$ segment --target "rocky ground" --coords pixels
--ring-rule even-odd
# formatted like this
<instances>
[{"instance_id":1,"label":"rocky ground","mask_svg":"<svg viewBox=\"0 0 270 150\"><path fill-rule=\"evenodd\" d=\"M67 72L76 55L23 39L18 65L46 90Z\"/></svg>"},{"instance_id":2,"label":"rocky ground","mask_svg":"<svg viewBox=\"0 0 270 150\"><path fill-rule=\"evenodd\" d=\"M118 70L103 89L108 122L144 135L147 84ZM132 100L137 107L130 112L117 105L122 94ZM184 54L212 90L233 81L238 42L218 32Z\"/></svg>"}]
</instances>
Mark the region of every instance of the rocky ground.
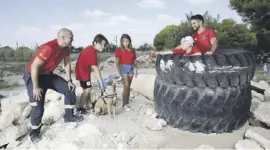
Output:
<instances>
[{"instance_id":1,"label":"rocky ground","mask_svg":"<svg viewBox=\"0 0 270 150\"><path fill-rule=\"evenodd\" d=\"M112 119L105 115L98 118L93 115L85 115L85 120L80 123L64 123L62 118L64 111L63 95L52 90L47 90L45 103L46 102L44 115L42 121L43 125L42 130L42 135L43 139L35 145L30 143L27 138L27 134L29 126L29 115L31 107L29 106L27 94L24 88L12 91L12 94L5 93L7 97L1 100L3 112L0 117L0 147L6 147L12 149L46 149L51 148L62 149L66 148L71 149L96 148L115 148L119 149L134 148L173 148L212 149L228 148L233 149L270 149L270 131L268 128L270 125L270 88L266 82L262 81L258 82L252 81L251 85L257 89L252 91L252 98L251 116L246 126L232 133L216 134L211 134L191 133L170 127L163 119L156 119L157 115L154 108L153 93L154 80L156 75L155 69L149 67L153 63L149 56L141 56L141 60L140 64L144 67L139 70L141 74L133 80L131 96L130 95L132 111L128 112L124 112L121 107L122 103L121 96L123 88L121 84L117 85L118 100L117 103L116 118ZM100 65L103 66L102 73L104 77L112 73L116 73L112 57ZM77 82L76 94L79 96L82 91ZM96 79L93 74L93 83L96 83ZM94 90L92 97L97 96Z\"/></svg>"}]
</instances>

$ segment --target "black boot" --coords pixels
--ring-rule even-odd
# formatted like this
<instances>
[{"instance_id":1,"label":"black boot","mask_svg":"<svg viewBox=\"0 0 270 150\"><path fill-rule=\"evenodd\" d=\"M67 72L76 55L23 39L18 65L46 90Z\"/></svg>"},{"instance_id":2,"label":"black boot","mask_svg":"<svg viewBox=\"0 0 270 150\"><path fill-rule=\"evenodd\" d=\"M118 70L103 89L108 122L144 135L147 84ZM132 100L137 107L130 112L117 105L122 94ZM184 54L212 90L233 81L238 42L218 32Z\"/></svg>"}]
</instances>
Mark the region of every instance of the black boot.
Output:
<instances>
[{"instance_id":1,"label":"black boot","mask_svg":"<svg viewBox=\"0 0 270 150\"><path fill-rule=\"evenodd\" d=\"M30 135L29 138L32 143L36 143L41 140L41 138L40 134L36 133L34 133Z\"/></svg>"},{"instance_id":2,"label":"black boot","mask_svg":"<svg viewBox=\"0 0 270 150\"><path fill-rule=\"evenodd\" d=\"M77 116L73 114L74 112L73 111L75 110L71 109L66 109L65 112L64 118L64 122L67 122L65 123L70 122L79 122L83 121L83 117L81 116Z\"/></svg>"},{"instance_id":3,"label":"black boot","mask_svg":"<svg viewBox=\"0 0 270 150\"><path fill-rule=\"evenodd\" d=\"M84 120L83 116L78 116L72 115L74 116L69 116L64 118L64 122L66 123L71 122L80 122Z\"/></svg>"}]
</instances>

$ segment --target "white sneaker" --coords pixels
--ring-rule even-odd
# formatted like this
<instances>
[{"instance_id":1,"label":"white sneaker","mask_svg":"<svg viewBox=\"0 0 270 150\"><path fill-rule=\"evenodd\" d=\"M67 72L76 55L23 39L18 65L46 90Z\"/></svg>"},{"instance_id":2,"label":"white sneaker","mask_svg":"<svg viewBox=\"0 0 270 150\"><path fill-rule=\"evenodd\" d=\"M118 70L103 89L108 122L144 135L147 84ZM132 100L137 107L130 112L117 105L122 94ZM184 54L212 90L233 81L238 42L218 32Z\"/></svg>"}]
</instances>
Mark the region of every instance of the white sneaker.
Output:
<instances>
[{"instance_id":1,"label":"white sneaker","mask_svg":"<svg viewBox=\"0 0 270 150\"><path fill-rule=\"evenodd\" d=\"M125 105L123 106L124 110L128 112L129 111L131 111L130 107L127 105Z\"/></svg>"}]
</instances>

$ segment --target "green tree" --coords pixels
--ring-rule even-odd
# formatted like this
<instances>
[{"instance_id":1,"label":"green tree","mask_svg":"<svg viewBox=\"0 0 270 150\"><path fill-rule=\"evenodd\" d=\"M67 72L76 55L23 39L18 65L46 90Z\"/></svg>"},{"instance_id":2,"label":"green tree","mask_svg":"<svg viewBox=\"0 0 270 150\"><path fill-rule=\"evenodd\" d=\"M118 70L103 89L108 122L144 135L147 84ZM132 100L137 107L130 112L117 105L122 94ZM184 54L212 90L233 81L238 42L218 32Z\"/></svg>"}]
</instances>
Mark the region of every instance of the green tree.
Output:
<instances>
[{"instance_id":1,"label":"green tree","mask_svg":"<svg viewBox=\"0 0 270 150\"><path fill-rule=\"evenodd\" d=\"M256 34L248 29L247 24L240 24L235 21L236 20L229 19L225 19L220 22L220 16L218 15L215 17L212 16L207 12L203 14L203 15L205 22L205 26L211 28L215 30L217 34L218 44L219 48L223 49L224 48L242 48L250 50L254 50L256 46L257 41L256 40ZM167 49L171 49L180 44L180 40L185 36L191 35L194 33L191 28L190 25L190 17L194 14L191 12L190 14L186 14L187 21L182 21L180 25L169 25L167 26L158 33L155 37L154 41L154 45L155 49L159 51L162 50Z\"/></svg>"},{"instance_id":2,"label":"green tree","mask_svg":"<svg viewBox=\"0 0 270 150\"><path fill-rule=\"evenodd\" d=\"M269 32L270 30L270 1L268 0L230 0L230 8L234 10L241 16L244 22L251 23L252 27L251 28L258 33L260 33Z\"/></svg>"},{"instance_id":3,"label":"green tree","mask_svg":"<svg viewBox=\"0 0 270 150\"><path fill-rule=\"evenodd\" d=\"M223 49L226 48L241 48L249 50L254 50L256 47L257 42L255 33L250 31L247 26L246 24L237 24L237 22L232 19L224 19L220 24L217 31L217 38L219 42L219 48Z\"/></svg>"},{"instance_id":4,"label":"green tree","mask_svg":"<svg viewBox=\"0 0 270 150\"><path fill-rule=\"evenodd\" d=\"M149 51L153 50L153 48L150 44L146 43L142 44L144 45L139 46L136 50L141 51Z\"/></svg>"},{"instance_id":5,"label":"green tree","mask_svg":"<svg viewBox=\"0 0 270 150\"><path fill-rule=\"evenodd\" d=\"M270 48L270 1L268 0L230 0L230 8L234 10L241 16L243 21L247 23L250 23L251 27L251 30L256 32L257 34L257 42L258 40L257 50L259 50L270 51L269 46Z\"/></svg>"}]
</instances>

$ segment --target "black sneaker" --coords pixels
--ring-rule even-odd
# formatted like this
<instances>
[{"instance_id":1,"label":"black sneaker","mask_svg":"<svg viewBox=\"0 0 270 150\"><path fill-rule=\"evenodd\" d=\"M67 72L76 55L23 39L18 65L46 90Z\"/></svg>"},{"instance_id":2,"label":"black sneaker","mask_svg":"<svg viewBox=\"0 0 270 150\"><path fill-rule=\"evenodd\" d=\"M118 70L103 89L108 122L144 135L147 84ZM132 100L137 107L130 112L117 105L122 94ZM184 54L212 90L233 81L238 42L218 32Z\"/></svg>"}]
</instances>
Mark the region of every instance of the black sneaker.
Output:
<instances>
[{"instance_id":1,"label":"black sneaker","mask_svg":"<svg viewBox=\"0 0 270 150\"><path fill-rule=\"evenodd\" d=\"M74 115L69 117L64 118L64 122L66 123L71 122L79 122L83 121L84 117L83 119L83 116L78 116Z\"/></svg>"},{"instance_id":2,"label":"black sneaker","mask_svg":"<svg viewBox=\"0 0 270 150\"><path fill-rule=\"evenodd\" d=\"M41 140L41 136L38 134L31 134L33 135L29 136L29 140L33 143L36 143Z\"/></svg>"},{"instance_id":3,"label":"black sneaker","mask_svg":"<svg viewBox=\"0 0 270 150\"><path fill-rule=\"evenodd\" d=\"M88 114L89 114L89 111L87 109L83 108L77 108L79 109L75 109L75 113L73 113L77 116Z\"/></svg>"}]
</instances>

